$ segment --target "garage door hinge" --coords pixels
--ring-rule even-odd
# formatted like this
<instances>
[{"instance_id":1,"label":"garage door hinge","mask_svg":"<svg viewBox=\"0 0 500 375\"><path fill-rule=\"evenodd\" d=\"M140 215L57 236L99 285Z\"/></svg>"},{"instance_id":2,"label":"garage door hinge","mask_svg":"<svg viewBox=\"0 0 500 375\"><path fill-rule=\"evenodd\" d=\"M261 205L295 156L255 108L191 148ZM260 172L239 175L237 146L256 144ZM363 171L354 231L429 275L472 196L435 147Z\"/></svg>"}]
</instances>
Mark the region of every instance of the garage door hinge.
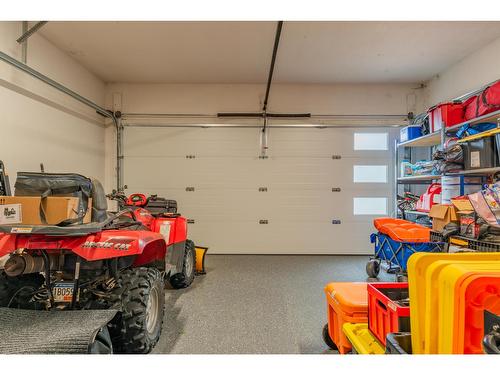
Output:
<instances>
[{"instance_id":1,"label":"garage door hinge","mask_svg":"<svg viewBox=\"0 0 500 375\"><path fill-rule=\"evenodd\" d=\"M193 187L186 187L186 192L194 192L195 190L195 188Z\"/></svg>"},{"instance_id":2,"label":"garage door hinge","mask_svg":"<svg viewBox=\"0 0 500 375\"><path fill-rule=\"evenodd\" d=\"M268 220L267 219L265 220L259 220L259 224L268 224Z\"/></svg>"},{"instance_id":3,"label":"garage door hinge","mask_svg":"<svg viewBox=\"0 0 500 375\"><path fill-rule=\"evenodd\" d=\"M189 159L193 159L197 156L193 155L186 155L186 158Z\"/></svg>"},{"instance_id":4,"label":"garage door hinge","mask_svg":"<svg viewBox=\"0 0 500 375\"><path fill-rule=\"evenodd\" d=\"M341 220L337 219L333 219L335 220L332 220L332 224L341 224Z\"/></svg>"},{"instance_id":5,"label":"garage door hinge","mask_svg":"<svg viewBox=\"0 0 500 375\"><path fill-rule=\"evenodd\" d=\"M193 219L187 219L187 223L190 224L194 224L195 222L195 220Z\"/></svg>"},{"instance_id":6,"label":"garage door hinge","mask_svg":"<svg viewBox=\"0 0 500 375\"><path fill-rule=\"evenodd\" d=\"M332 192L341 192L341 188L339 187L334 187L333 189L332 187Z\"/></svg>"},{"instance_id":7,"label":"garage door hinge","mask_svg":"<svg viewBox=\"0 0 500 375\"><path fill-rule=\"evenodd\" d=\"M338 160L341 159L341 155L332 155L332 159L334 160Z\"/></svg>"},{"instance_id":8,"label":"garage door hinge","mask_svg":"<svg viewBox=\"0 0 500 375\"><path fill-rule=\"evenodd\" d=\"M261 192L267 192L268 190L268 188L266 187L259 187L258 191Z\"/></svg>"}]
</instances>

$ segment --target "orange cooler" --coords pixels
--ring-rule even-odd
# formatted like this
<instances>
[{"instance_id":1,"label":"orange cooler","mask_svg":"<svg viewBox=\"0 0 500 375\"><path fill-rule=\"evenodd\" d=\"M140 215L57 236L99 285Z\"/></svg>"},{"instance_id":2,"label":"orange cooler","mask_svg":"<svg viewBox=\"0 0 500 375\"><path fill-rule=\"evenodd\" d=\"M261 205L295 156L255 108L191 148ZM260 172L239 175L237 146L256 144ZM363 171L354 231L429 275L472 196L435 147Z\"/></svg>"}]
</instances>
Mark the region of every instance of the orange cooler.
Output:
<instances>
[{"instance_id":1,"label":"orange cooler","mask_svg":"<svg viewBox=\"0 0 500 375\"><path fill-rule=\"evenodd\" d=\"M338 282L326 284L325 291L327 302L328 328L328 332L332 340L337 346L339 353L344 354L351 351L352 347L350 342L344 333L342 328L345 323L368 323L368 300L367 283L355 282L356 283Z\"/></svg>"}]
</instances>

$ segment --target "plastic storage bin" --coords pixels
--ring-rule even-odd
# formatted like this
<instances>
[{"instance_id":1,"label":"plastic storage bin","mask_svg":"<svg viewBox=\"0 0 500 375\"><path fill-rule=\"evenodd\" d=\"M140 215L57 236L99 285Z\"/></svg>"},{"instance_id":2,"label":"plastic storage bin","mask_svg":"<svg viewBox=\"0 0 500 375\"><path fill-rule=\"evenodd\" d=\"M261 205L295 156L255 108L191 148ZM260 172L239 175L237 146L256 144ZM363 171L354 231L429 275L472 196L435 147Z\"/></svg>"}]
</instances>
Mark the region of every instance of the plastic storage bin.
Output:
<instances>
[{"instance_id":1,"label":"plastic storage bin","mask_svg":"<svg viewBox=\"0 0 500 375\"><path fill-rule=\"evenodd\" d=\"M495 140L492 136L464 142L464 166L465 170L489 168L495 167L497 164L497 152L495 146Z\"/></svg>"},{"instance_id":2,"label":"plastic storage bin","mask_svg":"<svg viewBox=\"0 0 500 375\"><path fill-rule=\"evenodd\" d=\"M406 141L418 138L422 136L422 132L421 127L420 125L410 125L405 127L400 130L400 142L406 142Z\"/></svg>"},{"instance_id":3,"label":"plastic storage bin","mask_svg":"<svg viewBox=\"0 0 500 375\"><path fill-rule=\"evenodd\" d=\"M402 332L398 333L389 333L386 338L386 354L412 354L411 337L411 333L407 332Z\"/></svg>"},{"instance_id":4,"label":"plastic storage bin","mask_svg":"<svg viewBox=\"0 0 500 375\"><path fill-rule=\"evenodd\" d=\"M429 120L431 132L435 132L439 130L444 127L449 127L455 125L464 121L464 111L463 104L461 103L445 102L447 103L441 103L429 109Z\"/></svg>"},{"instance_id":5,"label":"plastic storage bin","mask_svg":"<svg viewBox=\"0 0 500 375\"><path fill-rule=\"evenodd\" d=\"M424 334L424 353L431 354L439 353L439 343L443 338L438 334L442 328L441 322L438 318L443 312L443 308L444 304L441 293L443 292L442 273L450 264L465 266L472 270L482 271L495 267L494 264L500 265L500 262L496 263L489 261L472 260L465 260L452 262L446 261L437 261L433 263L427 268L425 280L425 285L427 285L426 294L425 320L424 325L425 329ZM452 318L447 311L447 319L451 320Z\"/></svg>"},{"instance_id":6,"label":"plastic storage bin","mask_svg":"<svg viewBox=\"0 0 500 375\"><path fill-rule=\"evenodd\" d=\"M500 273L479 276L468 279L461 288L461 293L465 291L465 297L464 302L465 308L459 307L458 327L455 328L458 334L458 339L453 341L454 351L467 354L474 354L481 353L483 349L482 343L483 339L489 332L484 330L484 322L485 313L490 310L500 314Z\"/></svg>"},{"instance_id":7,"label":"plastic storage bin","mask_svg":"<svg viewBox=\"0 0 500 375\"><path fill-rule=\"evenodd\" d=\"M351 350L351 344L343 332L342 328L345 323L367 323L368 319L368 300L367 283L349 283L335 282L326 285L325 290L327 304L328 332L332 341L334 342L338 349L339 353L344 354Z\"/></svg>"},{"instance_id":8,"label":"plastic storage bin","mask_svg":"<svg viewBox=\"0 0 500 375\"><path fill-rule=\"evenodd\" d=\"M482 177L470 177L461 175L463 176L441 176L441 205L451 205L452 203L451 199L460 196L471 194L480 191L482 187Z\"/></svg>"},{"instance_id":9,"label":"plastic storage bin","mask_svg":"<svg viewBox=\"0 0 500 375\"><path fill-rule=\"evenodd\" d=\"M450 264L442 270L439 278L440 290L439 297L441 306L438 317L439 325L439 336L437 352L441 354L482 354L482 340L484 336L484 310L500 313L500 262L492 263L479 265L473 264Z\"/></svg>"},{"instance_id":10,"label":"plastic storage bin","mask_svg":"<svg viewBox=\"0 0 500 375\"><path fill-rule=\"evenodd\" d=\"M408 287L408 283L370 283L368 286L368 320L369 328L372 332L382 344L386 345L386 337L388 333L397 332L410 332L410 313Z\"/></svg>"},{"instance_id":11,"label":"plastic storage bin","mask_svg":"<svg viewBox=\"0 0 500 375\"><path fill-rule=\"evenodd\" d=\"M355 324L349 323L345 323L343 326L343 331L346 336L351 344L353 354L384 354L385 352L384 346L380 343L370 331L366 323L359 323Z\"/></svg>"},{"instance_id":12,"label":"plastic storage bin","mask_svg":"<svg viewBox=\"0 0 500 375\"><path fill-rule=\"evenodd\" d=\"M458 261L500 261L500 252L496 253L455 253L451 254L447 253L416 253L409 258L408 265L409 296L411 301L410 310L410 317L412 337L412 349L413 353L420 354L424 353L425 337L426 307L427 303L426 298L426 292L429 287L426 283L425 279L427 268L436 261L446 260L450 263L455 263Z\"/></svg>"}]
</instances>

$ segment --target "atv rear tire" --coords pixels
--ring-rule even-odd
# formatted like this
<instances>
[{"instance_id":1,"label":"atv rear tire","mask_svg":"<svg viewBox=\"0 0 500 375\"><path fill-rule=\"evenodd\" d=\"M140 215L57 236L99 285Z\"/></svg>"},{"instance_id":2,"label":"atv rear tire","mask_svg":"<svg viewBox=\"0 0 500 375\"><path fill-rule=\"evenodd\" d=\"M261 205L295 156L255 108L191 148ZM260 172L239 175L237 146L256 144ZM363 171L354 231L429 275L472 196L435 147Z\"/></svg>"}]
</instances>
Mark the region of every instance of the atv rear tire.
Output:
<instances>
[{"instance_id":1,"label":"atv rear tire","mask_svg":"<svg viewBox=\"0 0 500 375\"><path fill-rule=\"evenodd\" d=\"M195 245L193 241L187 240L186 242L184 255L182 272L174 275L170 277L170 282L171 286L175 289L180 289L185 288L191 285L195 277L196 254L195 249Z\"/></svg>"},{"instance_id":2,"label":"atv rear tire","mask_svg":"<svg viewBox=\"0 0 500 375\"><path fill-rule=\"evenodd\" d=\"M44 282L44 277L40 274L28 274L15 277L10 277L6 275L4 271L0 271L0 307L7 307L29 309L37 309L37 303L33 302L29 302L33 293L37 291L41 287Z\"/></svg>"},{"instance_id":3,"label":"atv rear tire","mask_svg":"<svg viewBox=\"0 0 500 375\"><path fill-rule=\"evenodd\" d=\"M114 353L136 353L145 354L150 352L159 340L163 323L165 303L164 281L160 271L155 268L141 267L122 271L119 276L118 287L113 290L112 298L113 302L112 307L122 312L110 323L109 328L113 344Z\"/></svg>"}]
</instances>

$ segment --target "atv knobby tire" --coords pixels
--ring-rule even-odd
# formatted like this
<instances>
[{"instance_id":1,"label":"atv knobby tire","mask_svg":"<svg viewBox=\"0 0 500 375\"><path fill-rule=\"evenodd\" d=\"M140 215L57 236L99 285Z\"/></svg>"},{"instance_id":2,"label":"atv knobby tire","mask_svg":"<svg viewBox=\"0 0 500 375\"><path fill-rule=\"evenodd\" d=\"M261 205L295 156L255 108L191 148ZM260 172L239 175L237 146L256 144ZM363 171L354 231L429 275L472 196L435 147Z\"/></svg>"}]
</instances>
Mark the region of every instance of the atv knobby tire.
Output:
<instances>
[{"instance_id":1,"label":"atv knobby tire","mask_svg":"<svg viewBox=\"0 0 500 375\"><path fill-rule=\"evenodd\" d=\"M6 275L4 271L0 271L0 307L25 308L23 309L36 308L36 303L30 303L29 301L33 293L37 291L41 287L44 282L44 277L40 274L28 274L15 277L10 277Z\"/></svg>"},{"instance_id":2,"label":"atv knobby tire","mask_svg":"<svg viewBox=\"0 0 500 375\"><path fill-rule=\"evenodd\" d=\"M190 286L194 279L195 275L196 255L194 242L188 239L186 242L184 255L182 272L175 274L170 277L170 285L175 289L187 288L186 287Z\"/></svg>"},{"instance_id":3,"label":"atv knobby tire","mask_svg":"<svg viewBox=\"0 0 500 375\"><path fill-rule=\"evenodd\" d=\"M110 323L109 328L113 344L114 353L140 353L145 354L150 352L159 340L163 323L165 303L164 281L160 271L155 268L140 267L121 271L118 278L118 287L113 290L111 307L122 312Z\"/></svg>"}]
</instances>

